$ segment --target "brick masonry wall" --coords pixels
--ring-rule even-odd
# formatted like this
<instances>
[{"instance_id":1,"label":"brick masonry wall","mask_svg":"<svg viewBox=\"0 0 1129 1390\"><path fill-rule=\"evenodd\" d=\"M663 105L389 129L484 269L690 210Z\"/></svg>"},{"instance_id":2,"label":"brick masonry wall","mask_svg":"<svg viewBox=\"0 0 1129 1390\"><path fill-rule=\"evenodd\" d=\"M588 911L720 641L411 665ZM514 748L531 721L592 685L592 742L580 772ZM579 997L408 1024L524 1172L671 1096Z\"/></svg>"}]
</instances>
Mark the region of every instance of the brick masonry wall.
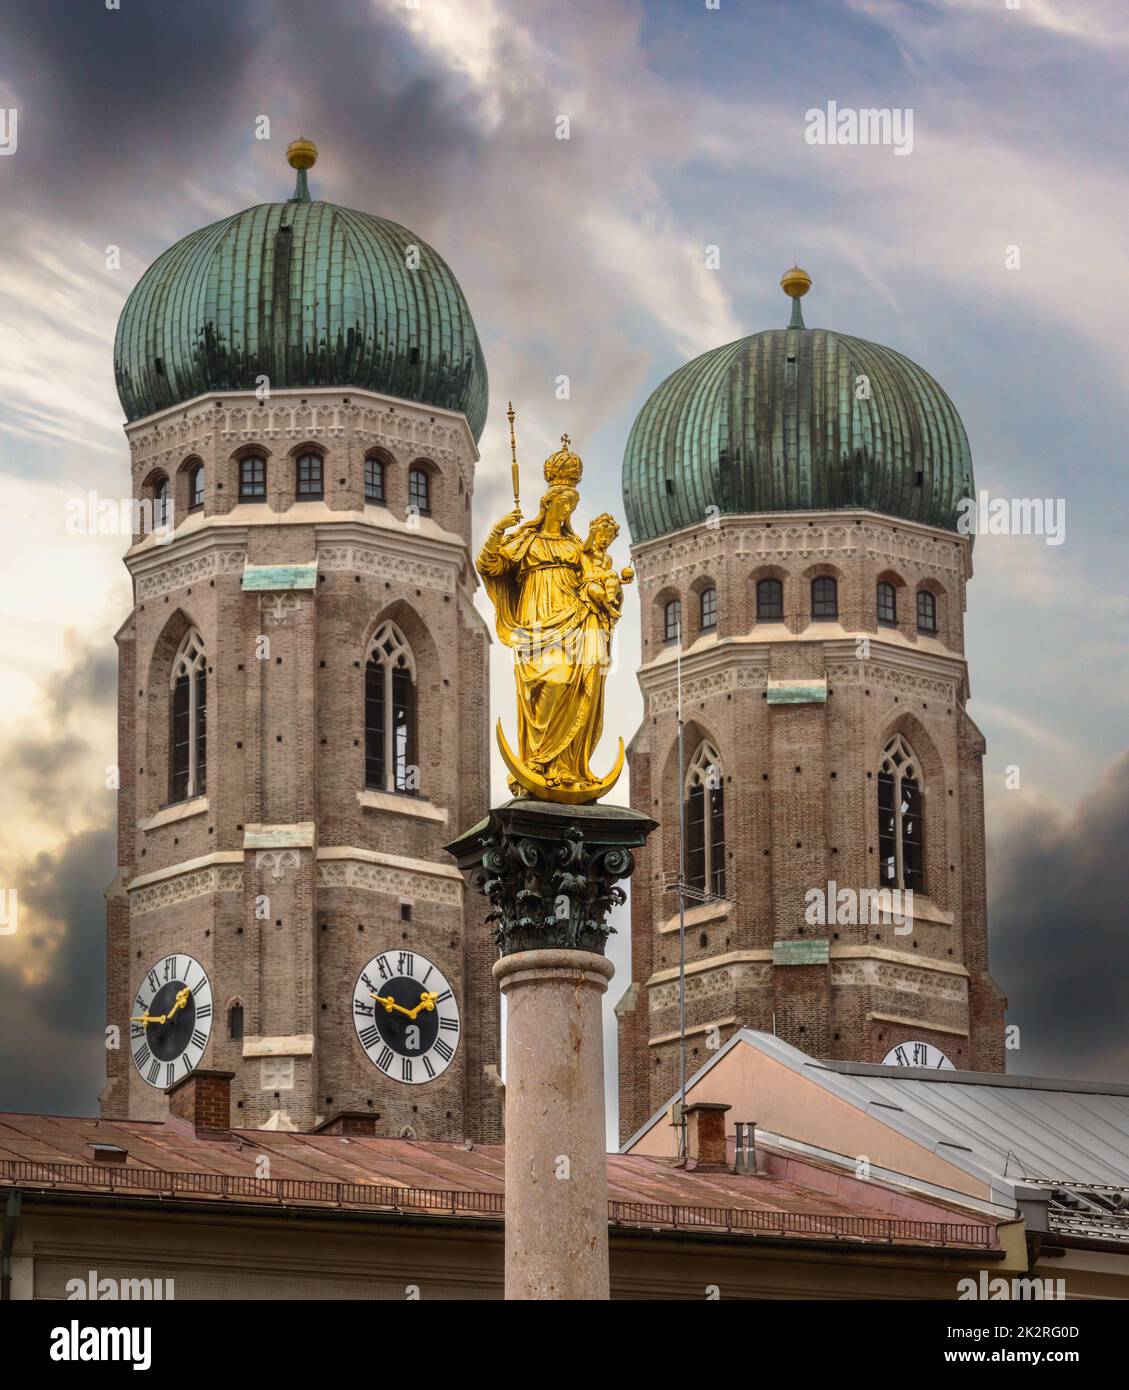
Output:
<instances>
[{"instance_id":1,"label":"brick masonry wall","mask_svg":"<svg viewBox=\"0 0 1129 1390\"><path fill-rule=\"evenodd\" d=\"M663 612L671 597L683 603L682 685L687 765L703 738L720 753L725 793L727 902L691 910L686 934L688 1066L691 1073L711 1055L708 1039L724 1041L740 1026L771 1030L813 1055L875 1062L908 1038L934 1043L961 1068L1003 1069L1003 997L988 973L981 762L984 742L968 716L962 620L970 558L964 538L870 514L730 518L633 549L642 603L644 720L630 748L632 804L661 822L639 860L632 884L633 977L619 1013L621 1135L626 1138L675 1092L678 1077L677 898L662 887L677 878L679 790L674 652L663 640ZM893 923L812 925L805 921L806 893L830 882L857 890L878 886L877 778L883 747L899 731L920 760L925 789L925 894L918 894L912 933L899 934ZM768 682L801 679L827 682L826 703L768 704ZM813 623L809 617L810 582L822 573L838 579L839 620ZM826 964L773 965L774 941L827 941ZM784 583L784 620L760 623L755 616L756 580L770 575ZM935 638L917 634L915 593L922 586L938 597L939 630ZM898 588L898 623L892 628L877 625L875 591L884 578ZM719 592L717 633L700 631L700 592L712 584Z\"/></svg>"},{"instance_id":2,"label":"brick masonry wall","mask_svg":"<svg viewBox=\"0 0 1129 1390\"><path fill-rule=\"evenodd\" d=\"M128 1013L139 978L154 961L175 950L198 958L211 979L216 1014L202 1067L230 1070L233 1123L253 1127L280 1115L301 1129L341 1110L377 1113L376 1134L416 1133L419 1138L497 1140L501 1134L501 1094L484 1069L499 1066L499 995L490 974L493 952L479 899L470 903L443 845L488 808L488 634L471 601L475 578L469 550L475 447L463 417L357 392L278 393L261 405L251 396L210 397L129 427L135 490L146 497L160 474L173 480L177 526L170 544L139 536L126 561L135 582L135 609L119 636L119 877L108 898L109 1019L128 1037ZM412 1087L383 1076L364 1055L352 1021L352 989L362 967L381 950L407 945L435 962L456 990L463 1028L454 1061L436 1081ZM364 798L364 668L373 634L386 618L396 621L411 647L416 666L420 797ZM208 671L207 795L191 815L169 820L169 675L180 640L193 625L204 639ZM109 1055L104 1113L156 1119L167 1112L167 1098L141 1081L125 1046ZM314 590L244 592L243 566L316 563ZM310 446L324 453L325 501L294 501L294 458ZM268 457L268 501L238 503L238 460L251 447ZM408 469L425 466L432 479L432 516L406 518ZM387 506L364 505L364 457L376 448L387 462ZM249 1044L257 1038L308 1040L275 1053L293 1060L293 1088L277 1089L279 1070ZM278 848L246 847L248 826L308 827ZM204 511L187 514L188 472L197 460L206 468ZM229 1010L243 1006L244 1041L229 1037Z\"/></svg>"}]
</instances>

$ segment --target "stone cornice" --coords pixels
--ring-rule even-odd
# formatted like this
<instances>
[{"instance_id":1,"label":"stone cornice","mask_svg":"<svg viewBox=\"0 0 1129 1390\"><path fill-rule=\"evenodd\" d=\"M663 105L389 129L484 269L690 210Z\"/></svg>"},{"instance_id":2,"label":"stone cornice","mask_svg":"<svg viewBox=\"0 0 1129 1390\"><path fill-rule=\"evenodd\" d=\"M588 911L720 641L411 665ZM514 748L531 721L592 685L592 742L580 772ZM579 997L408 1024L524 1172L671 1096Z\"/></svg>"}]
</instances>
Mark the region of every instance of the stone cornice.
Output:
<instances>
[{"instance_id":1,"label":"stone cornice","mask_svg":"<svg viewBox=\"0 0 1129 1390\"><path fill-rule=\"evenodd\" d=\"M917 562L968 580L972 573L970 540L955 533L910 521L894 520L878 512L861 511L780 513L721 517L715 526L704 523L632 547L632 558L641 584L657 584L676 574L706 573L710 562L723 562L736 558L752 564L797 559L812 563L861 553L876 559Z\"/></svg>"},{"instance_id":2,"label":"stone cornice","mask_svg":"<svg viewBox=\"0 0 1129 1390\"><path fill-rule=\"evenodd\" d=\"M342 438L349 426L357 437L371 436L372 443L388 449L394 457L443 456L477 463L480 454L463 413L379 394L359 388L313 387L294 390L275 390L261 403L253 392L209 392L123 426L134 458L156 462L174 455L178 463L212 436L236 449L241 443L277 439L295 443L306 437Z\"/></svg>"}]
</instances>

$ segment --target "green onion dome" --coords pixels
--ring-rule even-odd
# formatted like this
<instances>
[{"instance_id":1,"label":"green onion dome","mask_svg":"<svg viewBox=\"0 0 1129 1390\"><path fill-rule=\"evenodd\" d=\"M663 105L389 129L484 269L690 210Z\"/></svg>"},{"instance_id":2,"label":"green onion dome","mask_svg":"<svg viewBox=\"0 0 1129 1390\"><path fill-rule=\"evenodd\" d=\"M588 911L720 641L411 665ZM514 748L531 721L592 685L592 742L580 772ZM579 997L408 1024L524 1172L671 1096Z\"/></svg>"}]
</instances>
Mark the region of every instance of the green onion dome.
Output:
<instances>
[{"instance_id":1,"label":"green onion dome","mask_svg":"<svg viewBox=\"0 0 1129 1390\"><path fill-rule=\"evenodd\" d=\"M678 369L653 392L635 420L625 449L622 492L633 541L649 540L703 522L713 507L723 515L811 510L866 509L955 531L960 500L973 492L972 461L965 429L949 396L927 372L894 349L823 329L807 329L799 302L812 281L796 267L780 283L794 301L790 327L768 330L709 351Z\"/></svg>"},{"instance_id":2,"label":"green onion dome","mask_svg":"<svg viewBox=\"0 0 1129 1390\"><path fill-rule=\"evenodd\" d=\"M451 270L438 253L402 225L310 198L305 174L317 155L311 141L292 143L287 156L298 172L295 193L289 201L255 206L192 233L158 257L135 286L120 314L115 343L115 375L120 402L130 421L214 391L253 390L264 375L273 390L312 387L353 387L464 413L477 441L488 413L488 382L483 352L466 300Z\"/></svg>"}]
</instances>

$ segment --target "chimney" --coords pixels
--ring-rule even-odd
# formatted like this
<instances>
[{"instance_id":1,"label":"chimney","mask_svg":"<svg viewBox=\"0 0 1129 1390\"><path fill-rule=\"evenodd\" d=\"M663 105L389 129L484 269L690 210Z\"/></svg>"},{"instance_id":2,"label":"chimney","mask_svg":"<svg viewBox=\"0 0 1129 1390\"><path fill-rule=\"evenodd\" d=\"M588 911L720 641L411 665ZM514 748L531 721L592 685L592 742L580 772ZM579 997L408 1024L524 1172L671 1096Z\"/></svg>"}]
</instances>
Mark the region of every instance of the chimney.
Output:
<instances>
[{"instance_id":1,"label":"chimney","mask_svg":"<svg viewBox=\"0 0 1129 1390\"><path fill-rule=\"evenodd\" d=\"M685 1107L687 1156L688 1166L696 1167L726 1167L725 1115L732 1108L727 1104L704 1102L696 1102Z\"/></svg>"},{"instance_id":2,"label":"chimney","mask_svg":"<svg viewBox=\"0 0 1129 1390\"><path fill-rule=\"evenodd\" d=\"M754 1122L735 1122L735 1146L733 1168L733 1173L757 1174L755 1139L756 1126Z\"/></svg>"},{"instance_id":3,"label":"chimney","mask_svg":"<svg viewBox=\"0 0 1129 1390\"><path fill-rule=\"evenodd\" d=\"M226 1071L198 1070L189 1073L166 1091L169 1101L170 1115L191 1125L199 1137L228 1137L230 1133L230 1083L235 1073Z\"/></svg>"},{"instance_id":4,"label":"chimney","mask_svg":"<svg viewBox=\"0 0 1129 1390\"><path fill-rule=\"evenodd\" d=\"M381 1118L377 1112L344 1111L338 1113L315 1127L313 1133L327 1135L359 1137L376 1137L376 1122Z\"/></svg>"}]
</instances>

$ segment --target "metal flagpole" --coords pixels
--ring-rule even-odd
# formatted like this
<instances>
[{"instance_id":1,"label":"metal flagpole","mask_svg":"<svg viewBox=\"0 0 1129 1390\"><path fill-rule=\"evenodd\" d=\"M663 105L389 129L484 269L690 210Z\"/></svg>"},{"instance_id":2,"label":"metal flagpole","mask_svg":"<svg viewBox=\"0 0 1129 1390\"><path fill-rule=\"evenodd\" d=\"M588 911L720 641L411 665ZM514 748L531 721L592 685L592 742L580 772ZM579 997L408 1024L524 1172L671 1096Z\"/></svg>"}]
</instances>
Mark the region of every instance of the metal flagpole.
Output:
<instances>
[{"instance_id":1,"label":"metal flagpole","mask_svg":"<svg viewBox=\"0 0 1129 1390\"><path fill-rule=\"evenodd\" d=\"M682 704L681 655L682 650L681 617L679 612L677 627L678 652L677 657L677 706L679 785L679 880L678 884L679 904L679 1062L680 1078L679 1155L684 1161L687 1155L685 1106L686 1094L685 968L685 909L686 865L685 861L686 811L684 752L684 729Z\"/></svg>"}]
</instances>

